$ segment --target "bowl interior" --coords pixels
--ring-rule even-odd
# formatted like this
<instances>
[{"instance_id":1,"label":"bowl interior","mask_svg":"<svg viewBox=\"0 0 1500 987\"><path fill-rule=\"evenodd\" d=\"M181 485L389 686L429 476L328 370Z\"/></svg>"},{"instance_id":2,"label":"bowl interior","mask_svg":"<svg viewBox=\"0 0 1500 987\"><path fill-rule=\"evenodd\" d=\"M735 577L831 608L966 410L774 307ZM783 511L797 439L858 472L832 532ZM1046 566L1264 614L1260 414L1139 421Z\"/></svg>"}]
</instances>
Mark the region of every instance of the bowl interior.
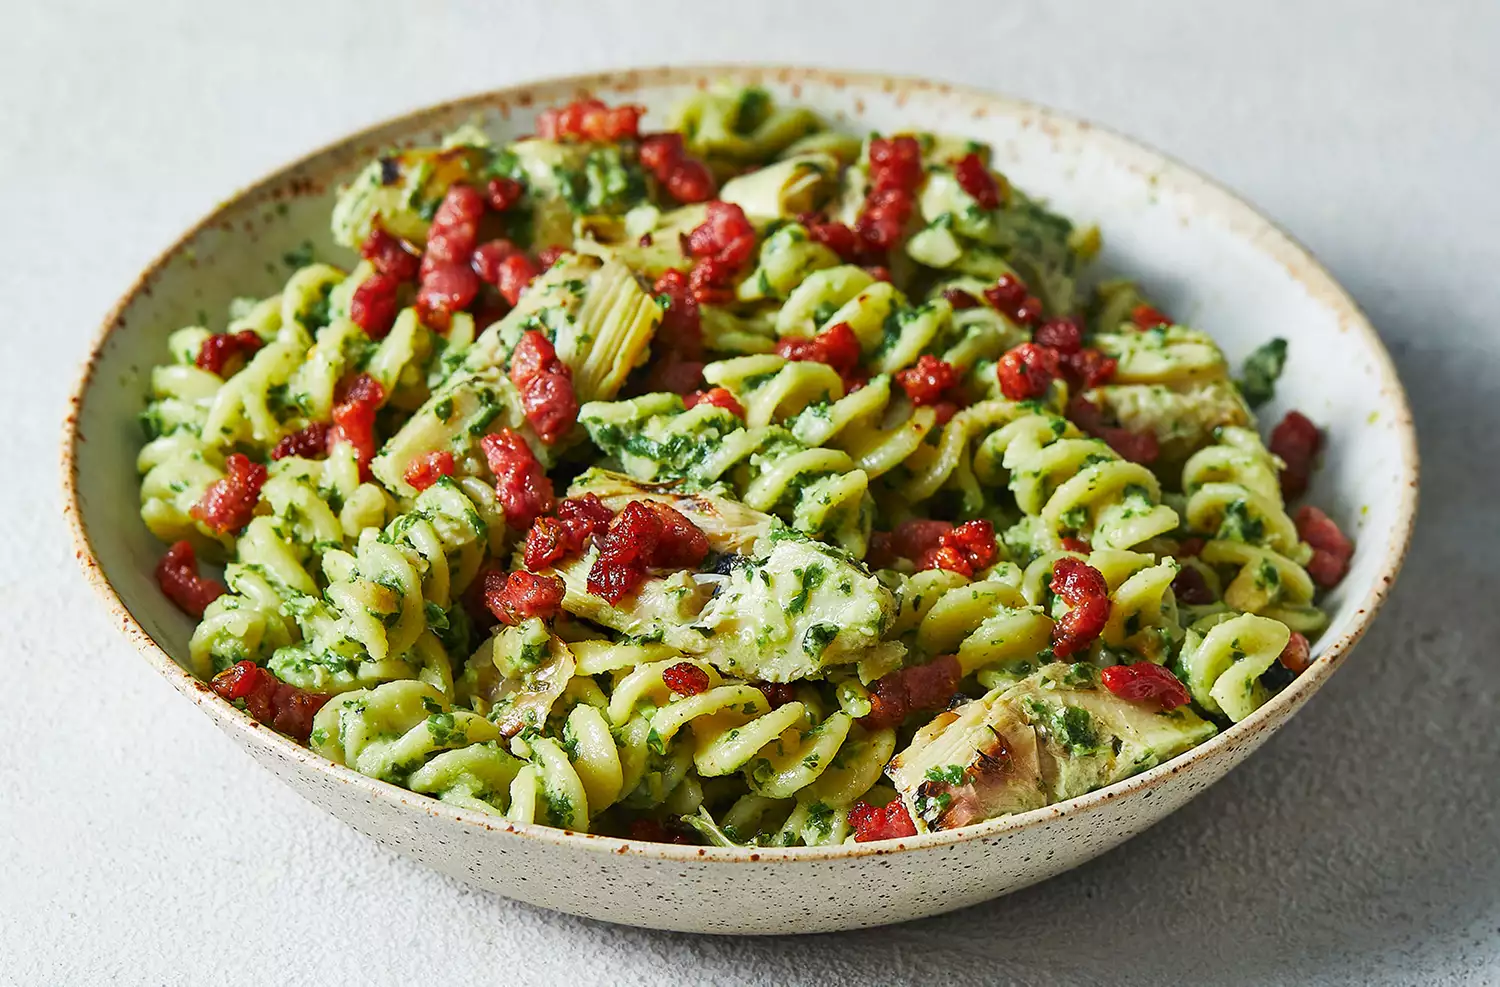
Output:
<instances>
[{"instance_id":1,"label":"bowl interior","mask_svg":"<svg viewBox=\"0 0 1500 987\"><path fill-rule=\"evenodd\" d=\"M971 136L993 145L997 169L1080 224L1098 223L1105 240L1098 273L1136 277L1176 317L1214 335L1235 364L1272 335L1290 340L1290 359L1274 400L1260 410L1264 428L1295 406L1326 429L1328 446L1308 499L1328 511L1358 543L1350 574L1326 602L1332 621L1314 648L1323 657L1293 685L1231 734L1283 717L1323 681L1387 592L1405 549L1415 508L1416 453L1410 413L1388 357L1353 303L1298 246L1228 193L1160 155L1097 127L1003 98L921 82L801 70L726 68L664 70L565 80L475 97L409 115L334 144L233 197L162 255L109 316L77 397L64 468L83 563L151 660L182 690L204 692L172 659L185 659L192 623L159 593L151 571L162 550L138 519L134 459L144 440L135 417L143 406L150 368L164 358L167 334L195 321L218 327L232 297L275 293L291 270L284 256L310 244L318 257L346 267L355 260L333 245L326 226L336 187L384 147L431 142L461 123L476 120L501 141L532 131L535 110L587 92L646 105L648 126L660 123L674 101L718 77L761 83L780 100L801 102L853 132L923 129ZM204 697L221 718L243 716L213 697ZM1178 760L1208 756L1217 740Z\"/></svg>"}]
</instances>

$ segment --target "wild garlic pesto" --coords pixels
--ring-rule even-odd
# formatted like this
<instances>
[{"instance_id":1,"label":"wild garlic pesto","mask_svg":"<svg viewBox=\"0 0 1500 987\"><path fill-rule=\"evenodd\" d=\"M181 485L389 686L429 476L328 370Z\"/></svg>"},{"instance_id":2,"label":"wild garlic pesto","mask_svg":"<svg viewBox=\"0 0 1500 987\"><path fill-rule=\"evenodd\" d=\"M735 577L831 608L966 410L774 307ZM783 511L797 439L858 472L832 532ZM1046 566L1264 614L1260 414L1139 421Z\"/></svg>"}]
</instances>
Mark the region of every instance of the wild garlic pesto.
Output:
<instances>
[{"instance_id":1,"label":"wild garlic pesto","mask_svg":"<svg viewBox=\"0 0 1500 987\"><path fill-rule=\"evenodd\" d=\"M1310 640L1325 624L1319 594L1339 581L1354 548L1331 517L1299 504L1324 437L1295 412L1262 439L1254 410L1271 402L1290 347L1274 338L1236 365L1205 330L1176 321L1129 281L1098 281L1090 267L1101 237L1010 184L981 142L923 132L856 136L752 87L696 92L655 132L638 107L587 100L539 112L530 136L507 142L467 125L436 146L384 151L342 187L330 223L341 257L319 258L309 243L287 251L285 287L171 333L140 417L146 436L138 457L142 523L169 547L156 571L162 590L196 621L187 662L219 695L321 755L367 775L475 812L578 831L719 845L808 846L917 836L1045 806L1151 769L1251 715L1311 661Z\"/></svg>"}]
</instances>

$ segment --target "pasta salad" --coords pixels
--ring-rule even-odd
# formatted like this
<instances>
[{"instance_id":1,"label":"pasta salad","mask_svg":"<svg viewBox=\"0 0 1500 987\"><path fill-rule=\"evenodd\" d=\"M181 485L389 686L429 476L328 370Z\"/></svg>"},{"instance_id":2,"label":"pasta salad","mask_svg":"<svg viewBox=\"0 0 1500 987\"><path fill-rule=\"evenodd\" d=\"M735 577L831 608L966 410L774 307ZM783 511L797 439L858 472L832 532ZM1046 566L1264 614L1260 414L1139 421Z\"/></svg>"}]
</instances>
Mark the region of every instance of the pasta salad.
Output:
<instances>
[{"instance_id":1,"label":"pasta salad","mask_svg":"<svg viewBox=\"0 0 1500 987\"><path fill-rule=\"evenodd\" d=\"M538 115L535 134L502 146L468 125L439 145L384 153L341 190L331 217L342 265L300 256L280 293L233 302L224 325L176 330L142 413L141 519L167 547L155 571L163 593L196 620L189 667L256 719L350 769L465 808L521 822L647 840L725 845L826 845L948 830L1077 796L1163 763L1251 714L1310 664L1310 640L1326 623L1317 596L1342 578L1354 547L1329 517L1301 498L1323 438L1315 423L1292 411L1262 440L1253 408L1271 396L1287 344L1271 339L1235 375L1214 339L1160 311L1136 284L1087 277L1101 239L1009 184L982 143L925 133L849 136L755 88L696 93L657 132L643 129L643 109L586 99Z\"/></svg>"}]
</instances>

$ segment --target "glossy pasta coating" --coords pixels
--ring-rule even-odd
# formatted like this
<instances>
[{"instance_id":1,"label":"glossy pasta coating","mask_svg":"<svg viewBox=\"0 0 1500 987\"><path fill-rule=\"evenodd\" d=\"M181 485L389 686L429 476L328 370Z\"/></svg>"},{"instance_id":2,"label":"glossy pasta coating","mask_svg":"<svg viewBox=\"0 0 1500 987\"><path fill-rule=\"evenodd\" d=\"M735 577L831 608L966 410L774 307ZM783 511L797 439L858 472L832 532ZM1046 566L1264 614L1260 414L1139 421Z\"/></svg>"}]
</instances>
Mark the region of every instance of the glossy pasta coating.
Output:
<instances>
[{"instance_id":1,"label":"glossy pasta coating","mask_svg":"<svg viewBox=\"0 0 1500 987\"><path fill-rule=\"evenodd\" d=\"M348 181L330 218L338 259L299 258L278 292L231 303L226 321L173 331L149 382L138 461L142 523L178 557L206 566L186 661L205 680L230 668L310 698L311 750L363 774L514 823L722 845L810 846L950 829L1081 794L1156 765L1250 715L1309 662L1307 639L1326 622L1283 491L1283 463L1262 444L1251 405L1268 399L1288 349L1274 342L1247 365L1243 389L1209 333L1175 322L1130 282L1091 279L1099 232L1053 213L994 169L988 146L930 133L853 136L755 89L714 87L694 95L665 120L589 99L543 113L534 136L502 146L471 125L436 146L385 152ZM1335 523L1311 508L1320 545L1346 544Z\"/></svg>"}]
</instances>

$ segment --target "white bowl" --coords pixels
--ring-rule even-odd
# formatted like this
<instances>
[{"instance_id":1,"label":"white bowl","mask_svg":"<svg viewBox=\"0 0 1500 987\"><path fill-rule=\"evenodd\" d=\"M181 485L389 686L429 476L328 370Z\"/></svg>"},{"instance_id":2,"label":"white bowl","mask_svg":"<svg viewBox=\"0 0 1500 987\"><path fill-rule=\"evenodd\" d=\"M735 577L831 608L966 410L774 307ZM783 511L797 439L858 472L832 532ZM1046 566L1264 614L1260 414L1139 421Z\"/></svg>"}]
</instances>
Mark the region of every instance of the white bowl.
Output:
<instances>
[{"instance_id":1,"label":"white bowl","mask_svg":"<svg viewBox=\"0 0 1500 987\"><path fill-rule=\"evenodd\" d=\"M63 453L67 507L86 574L149 662L256 758L306 797L376 840L478 887L565 912L639 926L718 933L806 933L876 925L944 912L1004 894L1076 866L1152 825L1229 771L1286 721L1321 686L1363 634L1391 587L1407 547L1416 509L1418 461L1411 415L1389 357L1357 306L1306 251L1227 191L1162 155L1106 130L1030 104L942 84L870 74L740 66L617 72L501 90L422 110L352 136L275 173L224 203L154 262L108 316L75 399ZM1331 442L1308 499L1329 510L1358 545L1349 575L1326 602L1332 616L1311 668L1254 715L1179 758L1102 791L977 826L874 845L748 850L641 843L514 823L456 808L333 765L263 726L218 697L181 667L192 625L159 591L151 573L161 551L136 514L134 458L143 440L135 419L168 333L242 294L278 291L284 274L278 258L307 240L337 258L326 224L336 187L385 146L429 142L476 115L500 139L531 131L535 110L587 94L645 104L654 123L679 98L720 78L763 85L779 100L802 103L857 131L919 129L971 136L993 144L996 168L1076 221L1099 223L1104 235L1103 267L1141 279L1165 309L1215 336L1235 362L1273 334L1290 338L1290 360L1266 422L1295 406L1326 427Z\"/></svg>"}]
</instances>

